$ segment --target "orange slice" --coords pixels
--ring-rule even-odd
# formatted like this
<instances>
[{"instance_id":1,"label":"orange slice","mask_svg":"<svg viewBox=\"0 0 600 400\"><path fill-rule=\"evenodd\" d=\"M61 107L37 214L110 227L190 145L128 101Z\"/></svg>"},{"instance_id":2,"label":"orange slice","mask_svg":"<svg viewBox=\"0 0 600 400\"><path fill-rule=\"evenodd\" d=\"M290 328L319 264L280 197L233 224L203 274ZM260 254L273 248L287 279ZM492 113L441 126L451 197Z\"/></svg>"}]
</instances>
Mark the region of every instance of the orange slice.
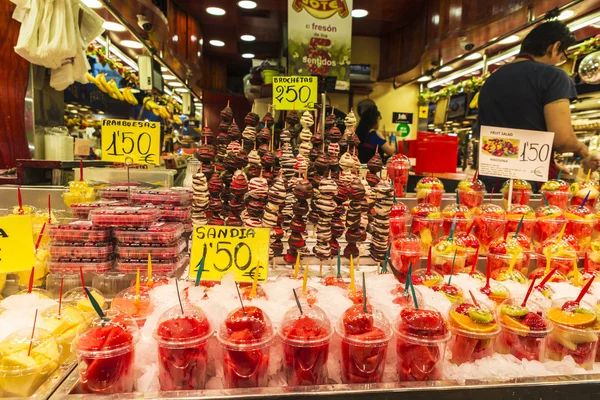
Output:
<instances>
[{"instance_id":1,"label":"orange slice","mask_svg":"<svg viewBox=\"0 0 600 400\"><path fill-rule=\"evenodd\" d=\"M506 325L507 328L515 330L519 335L523 336L527 336L530 330L530 327L521 323L521 322L516 319L505 314L501 314L501 318L502 322Z\"/></svg>"},{"instance_id":2,"label":"orange slice","mask_svg":"<svg viewBox=\"0 0 600 400\"><path fill-rule=\"evenodd\" d=\"M582 313L573 313L565 312L560 309L555 309L548 310L548 318L553 322L558 324L576 327L581 327L589 325L594 323L597 319L596 315L592 314Z\"/></svg>"},{"instance_id":3,"label":"orange slice","mask_svg":"<svg viewBox=\"0 0 600 400\"><path fill-rule=\"evenodd\" d=\"M481 324L474 321L468 316L458 313L454 311L450 311L450 316L452 321L459 327L468 331L479 333L486 333L493 332L496 328L496 323Z\"/></svg>"}]
</instances>

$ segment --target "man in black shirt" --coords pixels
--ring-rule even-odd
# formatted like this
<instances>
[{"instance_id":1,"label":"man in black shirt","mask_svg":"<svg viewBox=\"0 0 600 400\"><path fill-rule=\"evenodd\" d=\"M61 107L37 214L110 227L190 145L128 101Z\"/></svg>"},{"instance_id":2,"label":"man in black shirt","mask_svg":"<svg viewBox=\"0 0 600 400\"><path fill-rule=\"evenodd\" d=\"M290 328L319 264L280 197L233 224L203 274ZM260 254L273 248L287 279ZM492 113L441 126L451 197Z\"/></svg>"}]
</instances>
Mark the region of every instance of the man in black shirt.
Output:
<instances>
[{"instance_id":1,"label":"man in black shirt","mask_svg":"<svg viewBox=\"0 0 600 400\"><path fill-rule=\"evenodd\" d=\"M486 80L480 92L478 117L480 126L493 126L509 128L555 132L553 150L560 152L572 152L583 158L589 153L587 147L576 138L571 123L570 101L577 97L574 83L566 73L555 65L566 61L566 49L577 42L566 25L559 21L551 21L537 26L527 35L522 44L520 53L513 62L501 67ZM548 179L556 179L558 171L552 157Z\"/></svg>"}]
</instances>

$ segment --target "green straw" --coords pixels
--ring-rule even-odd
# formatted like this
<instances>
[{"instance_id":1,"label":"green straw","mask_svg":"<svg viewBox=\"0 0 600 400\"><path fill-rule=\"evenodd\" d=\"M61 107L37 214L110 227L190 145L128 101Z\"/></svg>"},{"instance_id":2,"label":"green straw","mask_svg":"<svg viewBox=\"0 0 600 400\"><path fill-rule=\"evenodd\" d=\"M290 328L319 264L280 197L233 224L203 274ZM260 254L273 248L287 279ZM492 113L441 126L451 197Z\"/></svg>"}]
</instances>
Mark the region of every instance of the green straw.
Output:
<instances>
[{"instance_id":1,"label":"green straw","mask_svg":"<svg viewBox=\"0 0 600 400\"><path fill-rule=\"evenodd\" d=\"M414 305L415 305L415 309L419 310L419 307L415 290L414 286L411 281L410 284L410 286L412 294Z\"/></svg>"},{"instance_id":2,"label":"green straw","mask_svg":"<svg viewBox=\"0 0 600 400\"><path fill-rule=\"evenodd\" d=\"M201 280L201 276L203 272L205 259L205 256L203 256L199 264L196 278L195 285L197 288L199 285Z\"/></svg>"},{"instance_id":3,"label":"green straw","mask_svg":"<svg viewBox=\"0 0 600 400\"><path fill-rule=\"evenodd\" d=\"M456 249L453 258L451 269L451 272L449 278L448 284L450 287L451 283L451 279L453 275L454 265L455 265L456 253Z\"/></svg>"},{"instance_id":4,"label":"green straw","mask_svg":"<svg viewBox=\"0 0 600 400\"><path fill-rule=\"evenodd\" d=\"M547 207L549 206L548 200L547 200L546 196L542 193L541 195L544 202Z\"/></svg>"},{"instance_id":5,"label":"green straw","mask_svg":"<svg viewBox=\"0 0 600 400\"><path fill-rule=\"evenodd\" d=\"M557 175L557 180L560 180L562 175L562 170L559 170L558 177Z\"/></svg>"},{"instance_id":6,"label":"green straw","mask_svg":"<svg viewBox=\"0 0 600 400\"><path fill-rule=\"evenodd\" d=\"M388 262L392 244L390 243L386 252L386 253L383 264L381 269L381 273L386 273L388 272L387 267Z\"/></svg>"},{"instance_id":7,"label":"green straw","mask_svg":"<svg viewBox=\"0 0 600 400\"><path fill-rule=\"evenodd\" d=\"M518 236L520 229L521 229L524 218L524 216L523 214L518 225L515 233L513 237L516 238L518 238Z\"/></svg>"},{"instance_id":8,"label":"green straw","mask_svg":"<svg viewBox=\"0 0 600 400\"><path fill-rule=\"evenodd\" d=\"M294 288L293 291L293 292L295 299L296 302L301 315L303 314L303 312L300 301Z\"/></svg>"},{"instance_id":9,"label":"green straw","mask_svg":"<svg viewBox=\"0 0 600 400\"><path fill-rule=\"evenodd\" d=\"M84 287L84 291L85 291L90 301L92 306L98 315L101 319L105 319L106 317L102 309L87 287Z\"/></svg>"},{"instance_id":10,"label":"green straw","mask_svg":"<svg viewBox=\"0 0 600 400\"><path fill-rule=\"evenodd\" d=\"M363 311L366 313L368 313L367 304L366 285L365 277L365 273L363 271L362 275L363 291Z\"/></svg>"},{"instance_id":11,"label":"green straw","mask_svg":"<svg viewBox=\"0 0 600 400\"><path fill-rule=\"evenodd\" d=\"M453 237L456 226L456 214L453 218L453 221L451 226L450 235L449 233L448 241L453 241Z\"/></svg>"},{"instance_id":12,"label":"green straw","mask_svg":"<svg viewBox=\"0 0 600 400\"><path fill-rule=\"evenodd\" d=\"M409 290L408 289L409 284L412 279L412 260L409 264L409 267L407 273L405 285L404 291L405 293Z\"/></svg>"},{"instance_id":13,"label":"green straw","mask_svg":"<svg viewBox=\"0 0 600 400\"><path fill-rule=\"evenodd\" d=\"M341 258L340 249L338 249L337 258L337 278L341 278Z\"/></svg>"}]
</instances>

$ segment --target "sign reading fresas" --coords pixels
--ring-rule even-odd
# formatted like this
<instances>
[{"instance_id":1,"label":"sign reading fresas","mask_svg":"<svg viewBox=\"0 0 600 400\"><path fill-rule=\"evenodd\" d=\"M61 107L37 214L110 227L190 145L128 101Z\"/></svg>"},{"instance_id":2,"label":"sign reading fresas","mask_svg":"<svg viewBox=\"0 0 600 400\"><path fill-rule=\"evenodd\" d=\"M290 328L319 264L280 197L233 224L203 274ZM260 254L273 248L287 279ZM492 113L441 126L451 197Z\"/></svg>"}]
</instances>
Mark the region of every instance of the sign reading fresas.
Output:
<instances>
[{"instance_id":1,"label":"sign reading fresas","mask_svg":"<svg viewBox=\"0 0 600 400\"><path fill-rule=\"evenodd\" d=\"M273 77L273 105L276 110L313 110L318 100L318 77L310 76L312 77L293 76L295 77Z\"/></svg>"},{"instance_id":2,"label":"sign reading fresas","mask_svg":"<svg viewBox=\"0 0 600 400\"><path fill-rule=\"evenodd\" d=\"M11 216L0 217L0 273L14 273L32 270L31 269L34 264L34 248L31 215L9 215Z\"/></svg>"},{"instance_id":3,"label":"sign reading fresas","mask_svg":"<svg viewBox=\"0 0 600 400\"><path fill-rule=\"evenodd\" d=\"M479 154L479 174L489 176L505 178L516 178L544 182L548 180L549 165L551 160L554 133L550 132L521 130L517 129L483 126L481 128Z\"/></svg>"},{"instance_id":4,"label":"sign reading fresas","mask_svg":"<svg viewBox=\"0 0 600 400\"><path fill-rule=\"evenodd\" d=\"M125 162L127 157L131 157L136 164L148 164L159 165L159 160L161 148L160 137L160 125L158 122L112 119L102 119L102 160L113 162Z\"/></svg>"},{"instance_id":5,"label":"sign reading fresas","mask_svg":"<svg viewBox=\"0 0 600 400\"><path fill-rule=\"evenodd\" d=\"M266 281L268 274L269 250L269 242L270 232L268 228L223 227L219 226L195 226L192 237L192 245L190 269L190 278L195 281L202 257L205 257L204 267L201 280L220 281L224 275L233 271L236 282L252 282L257 266L259 275L257 280Z\"/></svg>"}]
</instances>

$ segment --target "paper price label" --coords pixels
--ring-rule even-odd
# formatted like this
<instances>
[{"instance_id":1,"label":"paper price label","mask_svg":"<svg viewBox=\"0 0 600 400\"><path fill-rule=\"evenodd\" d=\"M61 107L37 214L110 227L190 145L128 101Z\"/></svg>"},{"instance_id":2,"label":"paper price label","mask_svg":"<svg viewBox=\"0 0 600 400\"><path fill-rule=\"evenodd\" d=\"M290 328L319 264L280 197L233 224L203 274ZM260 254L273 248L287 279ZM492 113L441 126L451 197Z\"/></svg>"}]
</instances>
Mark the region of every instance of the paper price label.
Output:
<instances>
[{"instance_id":1,"label":"paper price label","mask_svg":"<svg viewBox=\"0 0 600 400\"><path fill-rule=\"evenodd\" d=\"M224 275L233 271L236 282L252 282L257 266L259 275L258 280L262 282L266 281L268 273L270 231L266 228L221 227L216 226L195 226L192 237L192 245L190 271L190 279L195 280L202 258L205 257L204 267L201 280L220 281Z\"/></svg>"},{"instance_id":2,"label":"paper price label","mask_svg":"<svg viewBox=\"0 0 600 400\"><path fill-rule=\"evenodd\" d=\"M318 77L308 77L295 76L291 77L273 77L273 105L276 110L313 110L318 99Z\"/></svg>"},{"instance_id":3,"label":"paper price label","mask_svg":"<svg viewBox=\"0 0 600 400\"><path fill-rule=\"evenodd\" d=\"M509 128L482 126L480 135L479 158L479 174L489 176L505 178L514 178L544 182L548 180L549 165L551 160L554 133L550 132L521 130Z\"/></svg>"},{"instance_id":4,"label":"paper price label","mask_svg":"<svg viewBox=\"0 0 600 400\"><path fill-rule=\"evenodd\" d=\"M34 263L34 248L32 226L32 220L30 215L9 215L11 216L0 217L0 273L13 273L26 271L30 271Z\"/></svg>"},{"instance_id":5,"label":"paper price label","mask_svg":"<svg viewBox=\"0 0 600 400\"><path fill-rule=\"evenodd\" d=\"M159 165L159 160L161 148L160 137L160 124L157 122L152 122L112 119L104 119L102 122L102 161L119 162L124 163L128 157L132 158L134 164L146 164Z\"/></svg>"}]
</instances>

